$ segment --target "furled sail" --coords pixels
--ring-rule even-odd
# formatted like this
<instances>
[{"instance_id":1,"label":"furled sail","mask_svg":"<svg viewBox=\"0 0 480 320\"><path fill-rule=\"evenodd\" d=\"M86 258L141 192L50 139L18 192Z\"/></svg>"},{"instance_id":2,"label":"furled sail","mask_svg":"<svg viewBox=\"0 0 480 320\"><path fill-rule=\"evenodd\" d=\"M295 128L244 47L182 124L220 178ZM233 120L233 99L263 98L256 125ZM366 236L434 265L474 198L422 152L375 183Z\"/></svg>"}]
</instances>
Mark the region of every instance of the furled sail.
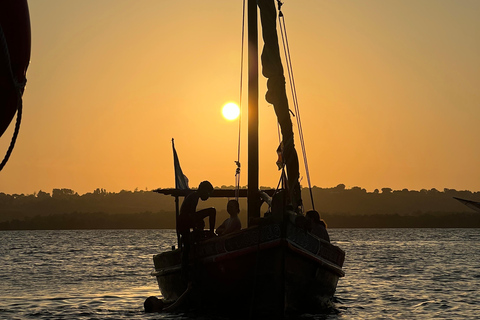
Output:
<instances>
[{"instance_id":1,"label":"furled sail","mask_svg":"<svg viewBox=\"0 0 480 320\"><path fill-rule=\"evenodd\" d=\"M295 149L291 117L286 92L285 79L284 72L281 60L277 34L276 21L277 14L274 0L258 0L258 5L260 9L260 14L264 46L261 57L262 65L262 73L267 79L267 86L266 101L273 105L279 123L281 128L283 143L283 159L286 164L289 192L292 205L296 208L301 205L301 196L299 180L299 165L297 153Z\"/></svg>"}]
</instances>

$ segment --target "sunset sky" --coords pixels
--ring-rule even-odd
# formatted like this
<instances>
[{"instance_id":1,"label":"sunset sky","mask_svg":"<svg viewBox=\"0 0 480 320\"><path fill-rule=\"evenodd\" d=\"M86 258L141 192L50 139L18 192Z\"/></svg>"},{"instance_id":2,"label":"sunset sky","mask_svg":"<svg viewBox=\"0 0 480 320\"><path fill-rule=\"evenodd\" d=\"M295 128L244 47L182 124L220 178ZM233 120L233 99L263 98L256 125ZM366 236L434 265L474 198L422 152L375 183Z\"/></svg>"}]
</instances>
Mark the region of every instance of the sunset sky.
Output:
<instances>
[{"instance_id":1,"label":"sunset sky","mask_svg":"<svg viewBox=\"0 0 480 320\"><path fill-rule=\"evenodd\" d=\"M173 161L171 141L174 137L182 168L193 187L206 178L215 186L233 185L237 159L238 122L225 121L220 110L226 102L239 100L242 0L169 1L163 0L38 0L29 2L32 33L32 51L24 102L23 119L17 143L9 162L0 174L0 192L30 194L42 190L50 193L53 188L68 188L82 194L101 187L111 192L174 186ZM480 190L480 0L357 1L285 0L284 10L312 182L318 187L333 187L342 183L349 187L358 186L371 191L383 188ZM274 187L280 177L275 163L278 138L274 111L263 98L266 80L260 76L260 185ZM246 103L243 107L242 146L242 186L247 184ZM0 157L5 154L13 132L13 124L0 139ZM307 186L305 170L301 167L302 185Z\"/></svg>"}]
</instances>

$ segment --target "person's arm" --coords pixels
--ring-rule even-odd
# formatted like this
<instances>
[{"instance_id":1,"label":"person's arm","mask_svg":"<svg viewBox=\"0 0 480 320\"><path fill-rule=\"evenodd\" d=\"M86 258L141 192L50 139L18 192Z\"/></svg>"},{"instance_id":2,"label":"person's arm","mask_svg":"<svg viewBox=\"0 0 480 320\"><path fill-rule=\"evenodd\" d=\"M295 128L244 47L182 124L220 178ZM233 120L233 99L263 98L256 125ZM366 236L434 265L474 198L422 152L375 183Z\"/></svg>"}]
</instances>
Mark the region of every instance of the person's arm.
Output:
<instances>
[{"instance_id":1,"label":"person's arm","mask_svg":"<svg viewBox=\"0 0 480 320\"><path fill-rule=\"evenodd\" d=\"M272 198L266 193L262 191L259 191L259 193L261 200L267 203L270 208L272 204Z\"/></svg>"},{"instance_id":2,"label":"person's arm","mask_svg":"<svg viewBox=\"0 0 480 320\"><path fill-rule=\"evenodd\" d=\"M225 227L226 229L225 225L227 220L226 220L216 229L216 233L219 235L220 235L225 232Z\"/></svg>"}]
</instances>

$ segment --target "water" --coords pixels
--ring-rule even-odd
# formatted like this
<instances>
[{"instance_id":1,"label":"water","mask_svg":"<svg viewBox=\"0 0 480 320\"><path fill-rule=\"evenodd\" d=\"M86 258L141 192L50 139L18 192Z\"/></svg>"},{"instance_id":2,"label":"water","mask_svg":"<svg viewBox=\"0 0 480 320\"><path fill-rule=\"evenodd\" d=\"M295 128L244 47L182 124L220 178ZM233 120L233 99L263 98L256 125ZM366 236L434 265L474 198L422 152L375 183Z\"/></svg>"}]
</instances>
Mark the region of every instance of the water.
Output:
<instances>
[{"instance_id":1,"label":"water","mask_svg":"<svg viewBox=\"0 0 480 320\"><path fill-rule=\"evenodd\" d=\"M160 295L155 279L149 275L153 269L151 255L170 248L177 238L173 230L89 230L81 231L0 231L0 319L189 319L189 315L175 314L144 314L143 302L149 295ZM304 315L302 319L471 319L480 317L480 256L476 254L480 246L480 229L331 229L330 234L333 242L348 252L344 268L347 276L339 281L335 298L336 312L325 315Z\"/></svg>"}]
</instances>

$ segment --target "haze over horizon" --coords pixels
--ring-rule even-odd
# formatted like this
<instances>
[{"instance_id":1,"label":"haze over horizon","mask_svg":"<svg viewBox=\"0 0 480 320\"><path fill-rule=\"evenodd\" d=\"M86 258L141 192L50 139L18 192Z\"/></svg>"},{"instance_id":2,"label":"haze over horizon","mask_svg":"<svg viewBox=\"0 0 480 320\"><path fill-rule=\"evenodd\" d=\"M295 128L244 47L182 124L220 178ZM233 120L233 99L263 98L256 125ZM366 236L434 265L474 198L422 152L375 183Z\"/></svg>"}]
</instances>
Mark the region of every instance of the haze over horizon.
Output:
<instances>
[{"instance_id":1,"label":"haze over horizon","mask_svg":"<svg viewBox=\"0 0 480 320\"><path fill-rule=\"evenodd\" d=\"M23 118L18 139L10 160L0 174L0 192L30 194L42 190L50 193L53 188L68 188L83 194L102 187L110 192L174 186L172 141L173 137L182 168L194 188L203 180L210 180L214 186L233 185L237 158L238 123L226 121L220 112L226 102L239 100L242 1L74 0L29 1L32 36L32 52L24 99ZM324 188L345 184L347 188L357 186L371 191L387 187L397 190L444 189L480 191L480 152L475 139L480 136L480 1L419 0L414 2L286 0L282 9L285 16L312 184ZM260 186L277 186L279 176L276 165L278 140L275 113L264 99L266 80L260 75ZM242 129L242 185L247 185L246 86L244 81ZM7 151L13 131L13 123L0 139L0 157ZM307 185L305 170L301 167L302 187ZM300 144L296 133L297 151Z\"/></svg>"}]
</instances>

